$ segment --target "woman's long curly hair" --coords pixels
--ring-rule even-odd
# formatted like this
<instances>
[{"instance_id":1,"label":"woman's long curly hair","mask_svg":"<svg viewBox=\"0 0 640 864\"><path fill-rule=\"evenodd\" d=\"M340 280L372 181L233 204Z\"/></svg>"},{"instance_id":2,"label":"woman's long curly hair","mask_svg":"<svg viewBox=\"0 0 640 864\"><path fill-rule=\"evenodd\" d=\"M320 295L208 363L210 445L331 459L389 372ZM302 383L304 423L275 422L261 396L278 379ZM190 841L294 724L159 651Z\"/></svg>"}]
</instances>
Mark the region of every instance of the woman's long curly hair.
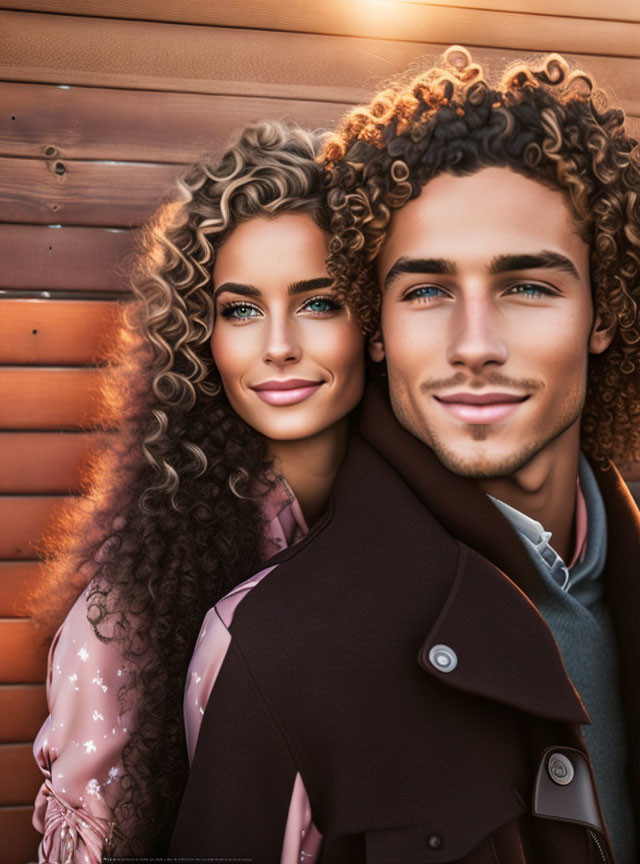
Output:
<instances>
[{"instance_id":1,"label":"woman's long curly hair","mask_svg":"<svg viewBox=\"0 0 640 864\"><path fill-rule=\"evenodd\" d=\"M35 616L42 618L44 609L67 612L71 598L90 578L86 612L99 640L114 643L130 669L119 695L123 713L133 702L139 706L131 736L123 754L125 772L114 820L121 830L110 853L156 853L165 851L188 770L182 715L186 671L204 614L215 602L260 566L263 523L259 499L274 485L265 440L234 413L225 396L209 347L213 324L212 275L217 250L237 224L254 217L295 211L310 213L322 229L329 230L322 192L323 170L317 159L323 136L273 122L248 127L218 161L205 156L180 182L180 198L163 206L144 232L142 254L138 257L133 280L134 301L127 305L111 351L101 426L118 429L108 447L97 457L82 486L85 495L47 537L44 548L48 577L34 604Z\"/></svg>"},{"instance_id":2,"label":"woman's long curly hair","mask_svg":"<svg viewBox=\"0 0 640 864\"><path fill-rule=\"evenodd\" d=\"M570 70L568 63L558 54L547 55L537 64L521 62L508 68L496 86L490 85L465 48L454 46L445 53L443 65L390 85L368 105L348 112L339 130L328 140L325 156L329 180L332 235L329 270L367 331L372 333L379 321L380 297L375 278L375 259L385 239L392 212L420 194L421 188L442 171L465 176L488 166L505 166L565 193L578 232L591 248L590 272L594 303L606 324L616 325L613 343L603 354L590 356L586 402L582 418L582 445L598 460L609 458L626 462L640 458L640 152L637 141L625 131L623 110L609 107L587 72Z\"/></svg>"}]
</instances>

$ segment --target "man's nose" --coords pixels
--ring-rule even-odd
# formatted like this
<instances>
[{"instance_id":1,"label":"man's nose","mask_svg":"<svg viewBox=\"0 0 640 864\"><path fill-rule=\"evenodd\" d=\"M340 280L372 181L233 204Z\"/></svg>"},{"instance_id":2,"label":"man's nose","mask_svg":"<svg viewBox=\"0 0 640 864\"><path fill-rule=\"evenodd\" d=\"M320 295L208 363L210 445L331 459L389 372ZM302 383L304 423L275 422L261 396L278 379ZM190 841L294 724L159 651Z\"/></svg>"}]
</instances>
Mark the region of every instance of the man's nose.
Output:
<instances>
[{"instance_id":1,"label":"man's nose","mask_svg":"<svg viewBox=\"0 0 640 864\"><path fill-rule=\"evenodd\" d=\"M448 353L448 360L451 365L468 368L471 372L476 372L489 365L499 366L505 363L508 354L507 345L503 337L498 313L486 296L460 301L452 317Z\"/></svg>"},{"instance_id":2,"label":"man's nose","mask_svg":"<svg viewBox=\"0 0 640 864\"><path fill-rule=\"evenodd\" d=\"M299 361L302 353L300 344L297 337L294 324L285 317L277 315L271 318L266 329L263 359L265 363L275 365L295 363Z\"/></svg>"}]
</instances>

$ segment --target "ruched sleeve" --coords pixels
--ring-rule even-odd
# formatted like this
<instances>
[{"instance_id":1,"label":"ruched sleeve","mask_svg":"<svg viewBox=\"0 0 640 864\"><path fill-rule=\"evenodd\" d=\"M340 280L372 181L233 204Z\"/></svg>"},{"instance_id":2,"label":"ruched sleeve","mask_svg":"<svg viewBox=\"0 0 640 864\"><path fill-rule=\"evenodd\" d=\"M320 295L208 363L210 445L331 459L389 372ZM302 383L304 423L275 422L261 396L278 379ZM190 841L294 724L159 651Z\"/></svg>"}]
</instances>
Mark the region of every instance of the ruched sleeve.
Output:
<instances>
[{"instance_id":1,"label":"ruched sleeve","mask_svg":"<svg viewBox=\"0 0 640 864\"><path fill-rule=\"evenodd\" d=\"M114 830L114 810L121 796L122 753L128 739L135 708L132 704L122 704L119 694L129 672L122 660L117 644L99 640L87 618L85 591L78 599L54 639L49 654L47 696L50 713L40 730L34 744L34 756L44 778L36 800L33 824L44 835L39 848L39 862L63 862L67 864L100 864L106 843L107 849Z\"/></svg>"}]
</instances>

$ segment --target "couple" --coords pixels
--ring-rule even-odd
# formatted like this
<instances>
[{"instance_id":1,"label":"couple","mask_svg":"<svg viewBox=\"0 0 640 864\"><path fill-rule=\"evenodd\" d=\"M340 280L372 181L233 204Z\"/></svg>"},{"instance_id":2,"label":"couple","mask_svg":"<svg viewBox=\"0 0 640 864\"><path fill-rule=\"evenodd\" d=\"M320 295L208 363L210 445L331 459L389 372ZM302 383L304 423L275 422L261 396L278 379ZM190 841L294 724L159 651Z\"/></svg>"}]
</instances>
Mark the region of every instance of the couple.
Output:
<instances>
[{"instance_id":1,"label":"couple","mask_svg":"<svg viewBox=\"0 0 640 864\"><path fill-rule=\"evenodd\" d=\"M619 110L597 107L590 79L553 54L538 68L520 63L493 88L464 50L453 48L438 67L380 93L369 107L352 110L315 162L316 138L268 125L248 129L218 165L206 164L186 178L184 199L156 220L138 283L138 339L122 335L119 392L124 431L93 496L82 534L59 560L94 575L52 645L48 689L51 713L34 746L45 780L35 810L43 861L100 861L101 855L166 851L175 858L323 864L454 862L506 864L635 861L640 813L640 759L637 753L640 543L639 513L612 462L639 451L640 162ZM364 331L371 361L364 387ZM186 777L184 730L191 768Z\"/></svg>"}]
</instances>

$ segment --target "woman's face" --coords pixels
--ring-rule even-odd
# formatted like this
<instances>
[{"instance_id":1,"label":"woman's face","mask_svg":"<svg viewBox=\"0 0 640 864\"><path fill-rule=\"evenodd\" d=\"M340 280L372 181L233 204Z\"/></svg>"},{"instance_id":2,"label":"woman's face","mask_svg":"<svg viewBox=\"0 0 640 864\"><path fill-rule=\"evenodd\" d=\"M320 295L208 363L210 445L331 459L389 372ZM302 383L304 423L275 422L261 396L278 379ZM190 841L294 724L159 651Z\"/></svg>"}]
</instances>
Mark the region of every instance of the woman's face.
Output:
<instances>
[{"instance_id":1,"label":"woman's face","mask_svg":"<svg viewBox=\"0 0 640 864\"><path fill-rule=\"evenodd\" d=\"M264 436L275 441L309 438L329 428L352 410L361 398L364 380L364 338L354 318L331 290L325 263L328 253L328 234L319 228L309 213L292 213L269 217L256 217L237 226L217 252L214 270L215 319L211 342L212 353L229 402L238 415Z\"/></svg>"}]
</instances>

